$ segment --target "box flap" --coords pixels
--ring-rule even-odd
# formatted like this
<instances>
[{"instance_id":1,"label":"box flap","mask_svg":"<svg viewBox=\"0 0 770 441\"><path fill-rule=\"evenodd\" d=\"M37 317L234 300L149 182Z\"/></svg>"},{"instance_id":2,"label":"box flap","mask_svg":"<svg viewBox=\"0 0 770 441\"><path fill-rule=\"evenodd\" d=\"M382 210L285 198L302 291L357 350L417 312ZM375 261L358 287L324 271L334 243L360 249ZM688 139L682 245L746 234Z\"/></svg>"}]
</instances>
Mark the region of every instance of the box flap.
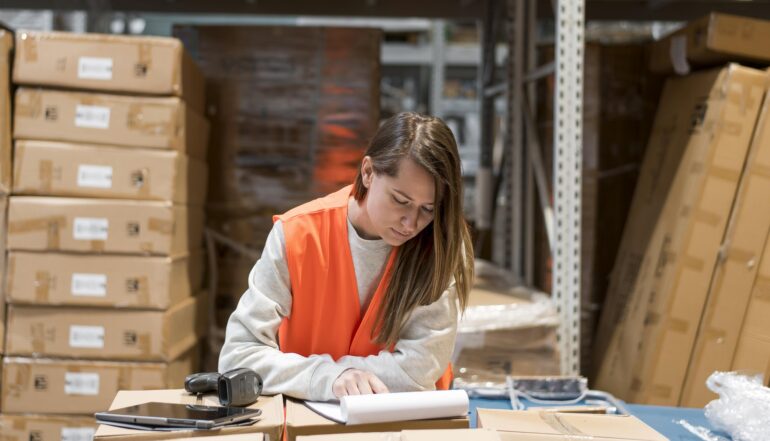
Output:
<instances>
[{"instance_id":1,"label":"box flap","mask_svg":"<svg viewBox=\"0 0 770 441\"><path fill-rule=\"evenodd\" d=\"M501 433L509 433L523 435L548 435L568 438L577 437L590 437L596 439L617 439L641 441L663 441L667 439L635 417L631 416L580 414L532 411L514 411L490 409L478 409L478 427L494 429Z\"/></svg>"}]
</instances>

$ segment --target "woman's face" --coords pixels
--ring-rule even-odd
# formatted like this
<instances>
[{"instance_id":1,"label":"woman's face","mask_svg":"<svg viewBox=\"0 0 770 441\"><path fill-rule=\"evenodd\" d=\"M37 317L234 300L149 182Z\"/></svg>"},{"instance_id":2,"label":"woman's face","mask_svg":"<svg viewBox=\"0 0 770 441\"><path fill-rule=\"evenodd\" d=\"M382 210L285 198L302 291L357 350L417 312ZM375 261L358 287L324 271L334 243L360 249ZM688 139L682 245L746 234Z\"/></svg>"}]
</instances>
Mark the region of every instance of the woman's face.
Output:
<instances>
[{"instance_id":1,"label":"woman's face","mask_svg":"<svg viewBox=\"0 0 770 441\"><path fill-rule=\"evenodd\" d=\"M368 189L364 204L370 222L368 226L373 230L366 233L382 238L390 246L399 246L417 235L432 221L434 216L435 186L433 177L422 167L409 158L402 159L395 177L374 173L370 159L367 155L362 162L362 171L363 183Z\"/></svg>"}]
</instances>

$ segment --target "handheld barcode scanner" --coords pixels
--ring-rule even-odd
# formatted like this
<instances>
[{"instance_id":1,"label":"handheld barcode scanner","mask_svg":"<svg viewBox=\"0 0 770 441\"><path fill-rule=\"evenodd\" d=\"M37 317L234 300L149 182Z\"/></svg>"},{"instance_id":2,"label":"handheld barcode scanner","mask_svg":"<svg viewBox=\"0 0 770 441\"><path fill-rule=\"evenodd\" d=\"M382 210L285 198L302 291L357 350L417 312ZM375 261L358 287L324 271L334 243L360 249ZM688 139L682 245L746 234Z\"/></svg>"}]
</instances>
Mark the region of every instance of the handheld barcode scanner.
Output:
<instances>
[{"instance_id":1,"label":"handheld barcode scanner","mask_svg":"<svg viewBox=\"0 0 770 441\"><path fill-rule=\"evenodd\" d=\"M263 382L261 377L253 370L246 368L239 368L221 374L214 372L192 374L186 377L184 385L187 392L195 394L217 391L221 406L245 406L256 402L262 390Z\"/></svg>"}]
</instances>

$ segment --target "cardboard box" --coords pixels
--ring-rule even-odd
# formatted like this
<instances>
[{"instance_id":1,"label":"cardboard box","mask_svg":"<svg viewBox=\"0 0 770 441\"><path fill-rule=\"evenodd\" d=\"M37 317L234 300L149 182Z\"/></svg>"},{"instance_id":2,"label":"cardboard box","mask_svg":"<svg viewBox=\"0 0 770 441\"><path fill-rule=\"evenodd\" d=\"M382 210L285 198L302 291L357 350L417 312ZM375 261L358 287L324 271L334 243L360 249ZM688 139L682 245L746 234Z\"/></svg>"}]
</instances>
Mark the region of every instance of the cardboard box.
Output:
<instances>
[{"instance_id":1,"label":"cardboard box","mask_svg":"<svg viewBox=\"0 0 770 441\"><path fill-rule=\"evenodd\" d=\"M598 440L666 441L668 439L633 416L582 414L549 412L531 411L517 411L479 408L477 424L478 428L487 428L496 430L503 441L517 441L531 440L535 441L564 440L571 440L577 437Z\"/></svg>"},{"instance_id":2,"label":"cardboard box","mask_svg":"<svg viewBox=\"0 0 770 441\"><path fill-rule=\"evenodd\" d=\"M729 371L747 310L765 242L757 238L766 238L770 230L770 204L766 203L770 190L770 100L766 99L755 130L751 148L733 207L725 236L720 249L720 258L716 263L705 309L702 316L679 405L686 407L703 407L710 401L719 397L706 387L706 380L715 371Z\"/></svg>"},{"instance_id":3,"label":"cardboard box","mask_svg":"<svg viewBox=\"0 0 770 441\"><path fill-rule=\"evenodd\" d=\"M114 307L164 310L190 296L201 287L203 271L203 254L202 250L188 256L169 257L41 253L13 251L8 254L7 274L5 292L8 303L21 304Z\"/></svg>"},{"instance_id":4,"label":"cardboard box","mask_svg":"<svg viewBox=\"0 0 770 441\"><path fill-rule=\"evenodd\" d=\"M76 416L42 415L0 415L0 430L4 441L91 441L97 426L94 417Z\"/></svg>"},{"instance_id":5,"label":"cardboard box","mask_svg":"<svg viewBox=\"0 0 770 441\"><path fill-rule=\"evenodd\" d=\"M51 359L6 357L3 361L2 396L2 411L9 413L92 414L106 409L120 389L141 390L171 388L183 385L185 376L197 371L197 351L188 351L185 355L174 361L167 363L153 363L86 361Z\"/></svg>"},{"instance_id":6,"label":"cardboard box","mask_svg":"<svg viewBox=\"0 0 770 441\"><path fill-rule=\"evenodd\" d=\"M61 143L45 141L28 141L20 140L15 142L13 194L20 195L63 196L167 201L200 206L204 204L206 194L207 172L205 163L188 157L178 152L146 149L138 150L116 147Z\"/></svg>"},{"instance_id":7,"label":"cardboard box","mask_svg":"<svg viewBox=\"0 0 770 441\"><path fill-rule=\"evenodd\" d=\"M5 194L0 194L0 282L3 282L0 286L4 286L6 281L6 242L7 230L6 219L8 202L8 198ZM5 320L5 312L6 308L5 301L5 297L0 289L0 354L4 353L5 341L5 329L6 325Z\"/></svg>"},{"instance_id":8,"label":"cardboard box","mask_svg":"<svg viewBox=\"0 0 770 441\"><path fill-rule=\"evenodd\" d=\"M20 31L16 37L17 47L13 75L14 82L18 84L48 86L65 88L159 95L172 95L181 97L193 108L202 113L204 109L205 85L202 73L184 49L180 41L174 38L52 32Z\"/></svg>"},{"instance_id":9,"label":"cardboard box","mask_svg":"<svg viewBox=\"0 0 770 441\"><path fill-rule=\"evenodd\" d=\"M480 429L452 429L448 430L407 430L400 432L383 432L359 433L306 436L298 436L296 441L406 441L500 441L499 435L494 430Z\"/></svg>"},{"instance_id":10,"label":"cardboard box","mask_svg":"<svg viewBox=\"0 0 770 441\"><path fill-rule=\"evenodd\" d=\"M176 205L167 202L43 197L11 196L9 204L7 249L12 250L129 253L153 255L184 255L201 247L203 222L201 208Z\"/></svg>"},{"instance_id":11,"label":"cardboard box","mask_svg":"<svg viewBox=\"0 0 770 441\"><path fill-rule=\"evenodd\" d=\"M770 39L770 21L719 13L713 13L692 22L652 45L650 60L650 69L655 72L665 73L676 72L686 74L691 67L718 65L727 62L754 62L765 65L770 61L770 48L767 44Z\"/></svg>"},{"instance_id":12,"label":"cardboard box","mask_svg":"<svg viewBox=\"0 0 770 441\"><path fill-rule=\"evenodd\" d=\"M302 402L287 398L286 403L286 429L287 441L295 441L297 437L309 435L323 435L362 432L391 432L405 430L436 429L466 429L470 426L467 418L456 418L425 420L404 421L398 422L369 424L343 425L327 419L306 407Z\"/></svg>"},{"instance_id":13,"label":"cardboard box","mask_svg":"<svg viewBox=\"0 0 770 441\"><path fill-rule=\"evenodd\" d=\"M11 100L11 83L10 78L11 60L11 56L14 45L13 34L8 30L0 28L0 194L6 194L11 192L11 146L12 134L11 117L12 113Z\"/></svg>"},{"instance_id":14,"label":"cardboard box","mask_svg":"<svg viewBox=\"0 0 770 441\"><path fill-rule=\"evenodd\" d=\"M666 405L677 405L714 268L717 259L767 84L767 73L732 64L722 68L670 79L666 84L650 142L621 247L623 259L618 261L610 295L629 300L622 310L619 324L612 332L609 348L603 360L595 386L631 402ZM641 211L653 201L655 209L649 212Z\"/></svg>"},{"instance_id":15,"label":"cardboard box","mask_svg":"<svg viewBox=\"0 0 770 441\"><path fill-rule=\"evenodd\" d=\"M770 246L766 240L763 252L759 261L759 267L749 301L746 310L745 318L740 329L734 356L729 370L740 370L748 372L764 374L765 385L770 385L770 319L770 259Z\"/></svg>"},{"instance_id":16,"label":"cardboard box","mask_svg":"<svg viewBox=\"0 0 770 441\"><path fill-rule=\"evenodd\" d=\"M483 260L477 260L475 264L476 274L473 287L469 295L469 304L458 324L457 337L452 360L452 366L455 379L467 382L490 382L505 383L506 375L555 375L560 373L560 360L556 333L559 320L555 306L545 294L523 288L511 280L507 271Z\"/></svg>"},{"instance_id":17,"label":"cardboard box","mask_svg":"<svg viewBox=\"0 0 770 441\"><path fill-rule=\"evenodd\" d=\"M172 150L178 151L193 157L205 160L208 134L208 123L204 118L188 108L179 97L146 97L26 88L19 88L16 92L14 115L14 139L33 139L57 141L79 142Z\"/></svg>"},{"instance_id":18,"label":"cardboard box","mask_svg":"<svg viewBox=\"0 0 770 441\"><path fill-rule=\"evenodd\" d=\"M251 426L228 427L218 430L218 436L242 434L266 433L270 441L281 440L284 421L283 396L279 395L274 396L260 396L258 401L248 407L262 410L260 420ZM111 410L149 402L196 404L220 406L218 398L214 393L202 396L200 400L181 389L172 390L134 391L121 390L117 395L109 408ZM186 438L190 432L156 432L127 429L104 425L100 425L95 433L94 440L108 441L143 441ZM212 439L206 436L206 440Z\"/></svg>"},{"instance_id":19,"label":"cardboard box","mask_svg":"<svg viewBox=\"0 0 770 441\"><path fill-rule=\"evenodd\" d=\"M141 311L85 308L43 307L10 305L8 309L7 355L45 357L62 357L107 360L152 361L173 361L198 343L198 339L204 335L206 328L206 294L198 294L200 298L191 296L166 311Z\"/></svg>"}]
</instances>

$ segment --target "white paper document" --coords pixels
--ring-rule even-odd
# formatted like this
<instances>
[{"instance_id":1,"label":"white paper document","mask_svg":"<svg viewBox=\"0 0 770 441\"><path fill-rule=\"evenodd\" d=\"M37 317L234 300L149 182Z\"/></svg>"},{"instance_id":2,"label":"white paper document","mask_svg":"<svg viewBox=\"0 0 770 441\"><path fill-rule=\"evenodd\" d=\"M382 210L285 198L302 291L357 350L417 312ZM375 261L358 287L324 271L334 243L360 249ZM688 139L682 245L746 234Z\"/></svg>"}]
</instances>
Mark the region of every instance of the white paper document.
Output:
<instances>
[{"instance_id":1,"label":"white paper document","mask_svg":"<svg viewBox=\"0 0 770 441\"><path fill-rule=\"evenodd\" d=\"M304 402L308 407L323 416L336 422L348 425L443 418L462 417L467 416L469 408L469 399L467 393L462 390L449 390L445 391L410 392L346 396L341 399L340 403L330 402Z\"/></svg>"}]
</instances>

